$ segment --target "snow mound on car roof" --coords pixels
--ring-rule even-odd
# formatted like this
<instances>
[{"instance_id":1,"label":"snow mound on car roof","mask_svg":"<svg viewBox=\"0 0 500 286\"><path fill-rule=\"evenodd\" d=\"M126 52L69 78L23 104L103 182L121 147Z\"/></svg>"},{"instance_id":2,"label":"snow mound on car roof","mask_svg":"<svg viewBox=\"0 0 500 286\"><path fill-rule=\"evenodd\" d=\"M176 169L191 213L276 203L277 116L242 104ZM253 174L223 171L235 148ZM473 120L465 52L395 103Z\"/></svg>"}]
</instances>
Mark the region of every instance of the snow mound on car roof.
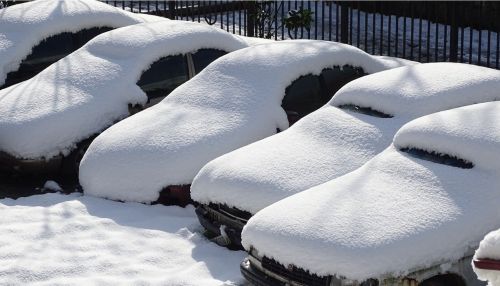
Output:
<instances>
[{"instance_id":1,"label":"snow mound on car roof","mask_svg":"<svg viewBox=\"0 0 500 286\"><path fill-rule=\"evenodd\" d=\"M332 99L331 104L335 106L346 104L351 104L374 109L384 113L396 116L406 116L415 118L422 115L470 104L470 98L479 95L484 99L478 102L500 100L500 71L473 65L450 63L430 63L428 64L408 66L361 78L344 86Z\"/></svg>"},{"instance_id":2,"label":"snow mound on car roof","mask_svg":"<svg viewBox=\"0 0 500 286\"><path fill-rule=\"evenodd\" d=\"M475 253L474 259L489 259L500 260L500 230L489 232L480 243L478 248ZM472 264L474 271L478 277L479 280L485 281L489 281L491 286L500 286L500 272L493 270L488 270L476 268L474 264Z\"/></svg>"},{"instance_id":3,"label":"snow mound on car roof","mask_svg":"<svg viewBox=\"0 0 500 286\"><path fill-rule=\"evenodd\" d=\"M31 53L31 49L47 37L64 32L76 32L86 28L99 27L111 27L115 28L144 22L157 21L162 18L131 13L94 0L77 0L73 1L53 0L39 0L3 8L0 13L0 85L4 84L8 72L17 70L21 61Z\"/></svg>"},{"instance_id":4,"label":"snow mound on car roof","mask_svg":"<svg viewBox=\"0 0 500 286\"><path fill-rule=\"evenodd\" d=\"M420 118L409 123L399 130L394 139L395 146L399 148L415 148L445 154L466 160L481 168L496 170L500 169L499 151L500 133L500 113L498 112L500 104L496 102L491 104L478 104L465 107L460 109L443 112ZM488 115L480 115L480 113L487 113Z\"/></svg>"},{"instance_id":5,"label":"snow mound on car roof","mask_svg":"<svg viewBox=\"0 0 500 286\"><path fill-rule=\"evenodd\" d=\"M479 164L470 169L464 169L415 158L391 145L384 151L353 172L280 201L262 210L250 219L243 231L242 242L247 250L254 246L261 255L273 258L285 265L292 264L320 275L338 275L361 281L370 278L404 275L418 269L455 261L468 253L487 232L500 227L500 216L498 212L500 169L484 169ZM444 120L450 117L452 125L441 125L440 130L446 134L460 126L467 126L470 118L477 117L476 122L496 121L500 112L500 103L482 103L474 108L466 107L434 114L430 118L440 117ZM491 129L494 144L500 149L500 128ZM467 137L475 149L482 148L481 144L474 146L476 130L470 129ZM458 113L463 117L461 121L452 120ZM413 124L408 124L402 130L415 128ZM451 146L456 143L451 139L447 144Z\"/></svg>"},{"instance_id":6,"label":"snow mound on car roof","mask_svg":"<svg viewBox=\"0 0 500 286\"><path fill-rule=\"evenodd\" d=\"M212 48L230 51L246 47L246 43L234 36L217 28L197 23L178 21L162 21L160 22L140 24L121 28L99 35L77 51L53 64L33 78L0 91L0 150L22 158L49 158L60 153L67 153L80 141L99 132L116 121L129 115L128 104L142 104L147 102L147 96L136 84L142 72L152 63L162 57L190 52L203 48Z\"/></svg>"},{"instance_id":7,"label":"snow mound on car roof","mask_svg":"<svg viewBox=\"0 0 500 286\"><path fill-rule=\"evenodd\" d=\"M398 68L366 76L349 83L338 92L328 105L302 119L288 130L222 156L208 163L198 174L193 182L191 189L193 199L202 203L217 202L253 213L283 198L343 175L359 167L388 146L397 130L404 124L414 118L431 113L437 110L492 100L500 98L500 71L463 64L445 64L423 64ZM349 103L372 108L373 98L377 99L374 109L394 105L394 102L406 100L404 106L394 112L395 118L379 118L341 110L333 106ZM476 122L477 128L484 131L478 136L487 138L488 126L498 122L492 121L480 128L481 122ZM410 142L424 142L430 138L419 133L407 139ZM402 88L409 82L421 82L429 86ZM463 134L456 134L458 142ZM439 127L437 123L424 126L434 126ZM412 132L418 132L415 128L411 128ZM447 80L446 84L441 83L443 79Z\"/></svg>"},{"instance_id":8,"label":"snow mound on car roof","mask_svg":"<svg viewBox=\"0 0 500 286\"><path fill-rule=\"evenodd\" d=\"M195 77L175 90L159 104L123 121L104 132L94 140L81 162L80 171L80 181L86 193L121 200L147 202L156 200L162 188L171 185L190 184L195 175L205 163L225 153L276 133L276 128L283 130L288 127L287 117L281 106L286 87L294 80L305 74L318 74L326 67L349 65L363 68L365 72L373 73L388 68L386 62L372 57L358 49L347 45L331 42L303 40L264 44L237 51L224 56L215 61Z\"/></svg>"}]
</instances>

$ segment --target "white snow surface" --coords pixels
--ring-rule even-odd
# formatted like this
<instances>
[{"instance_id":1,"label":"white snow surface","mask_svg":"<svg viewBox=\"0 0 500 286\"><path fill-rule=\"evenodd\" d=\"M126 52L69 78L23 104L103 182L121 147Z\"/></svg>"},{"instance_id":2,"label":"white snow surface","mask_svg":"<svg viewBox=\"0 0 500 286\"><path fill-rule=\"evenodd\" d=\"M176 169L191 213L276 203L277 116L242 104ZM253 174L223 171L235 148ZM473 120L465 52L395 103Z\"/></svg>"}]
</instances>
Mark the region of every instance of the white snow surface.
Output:
<instances>
[{"instance_id":1,"label":"white snow surface","mask_svg":"<svg viewBox=\"0 0 500 286\"><path fill-rule=\"evenodd\" d=\"M62 189L58 183L52 180L47 180L49 181L46 181L43 187L45 189L46 189L54 191L62 191Z\"/></svg>"},{"instance_id":2,"label":"white snow surface","mask_svg":"<svg viewBox=\"0 0 500 286\"><path fill-rule=\"evenodd\" d=\"M243 279L239 272L239 264L245 255L244 251L230 251L210 242L197 232L201 229L191 206L184 209L179 207L153 206L131 203L121 203L90 197L75 195L45 194L14 200L8 199L0 200L0 265L0 285L7 285L236 285L241 283Z\"/></svg>"},{"instance_id":3,"label":"white snow surface","mask_svg":"<svg viewBox=\"0 0 500 286\"><path fill-rule=\"evenodd\" d=\"M400 127L412 119L438 111L470 104L500 99L500 71L464 64L438 63L415 65L388 70L363 77L349 83L337 92L329 104L305 117L285 131L224 155L208 163L199 173L193 182L191 189L193 199L202 203L216 202L221 203L254 213L275 202L294 194L338 177L354 170L362 165L389 146L394 135ZM401 144L433 142L440 140L446 145L447 141L438 135L431 138L429 133L421 134L434 126L441 133L440 118L428 117L436 122L414 122L422 128L404 129L413 134L402 135ZM477 133L478 138L489 138L489 128L484 127L496 124L499 120L487 123L477 122L468 124L467 129L455 132L456 150L471 150L466 144L480 144L466 136L469 129L483 130ZM354 104L386 112L395 116L392 118L379 118L343 110L336 107L343 104ZM495 164L494 149L499 147L484 142L482 157ZM450 116L450 126L462 118ZM463 157L476 159L480 154L474 153ZM461 145L457 143L465 140L467 142ZM452 154L458 152L444 149Z\"/></svg>"},{"instance_id":4,"label":"white snow surface","mask_svg":"<svg viewBox=\"0 0 500 286\"><path fill-rule=\"evenodd\" d=\"M60 153L66 154L80 141L98 133L115 122L129 115L128 104L146 104L147 96L136 84L144 70L161 57L192 52L202 48L215 48L230 52L248 46L243 40L219 29L198 23L179 21L160 21L129 26L110 31L97 36L80 49L55 63L31 79L0 91L0 150L15 156L25 158L49 158Z\"/></svg>"},{"instance_id":5,"label":"white snow surface","mask_svg":"<svg viewBox=\"0 0 500 286\"><path fill-rule=\"evenodd\" d=\"M289 127L286 114L281 105L286 87L301 75L318 74L326 67L349 65L363 68L365 72L372 73L396 66L399 62L382 60L373 57L356 48L346 45L332 42L304 40L300 41L288 41L257 45L228 54L216 60L195 77L179 87L160 103L116 124L98 136L91 144L80 165L80 182L86 194L127 201L149 202L157 199L162 188L171 185L189 184L204 164L223 154L276 133L276 129L284 130Z\"/></svg>"},{"instance_id":6,"label":"white snow surface","mask_svg":"<svg viewBox=\"0 0 500 286\"><path fill-rule=\"evenodd\" d=\"M455 261L476 247L485 234L500 227L500 213L498 208L500 179L500 168L483 168L480 156L471 160L476 165L471 169L464 169L418 159L398 150L392 145L357 170L338 178L287 198L264 209L251 218L243 230L242 243L247 250L253 246L263 255L274 258L285 265L293 264L320 275L338 275L361 281L368 278L403 275L418 269ZM490 123L486 128L492 127L488 138L478 139L484 132L473 127L480 122L498 122L500 102L492 102L445 111L421 118L402 127L400 134L420 129L423 124L436 124L432 132L421 134L430 140L419 140L411 144L417 148L439 151L455 149L455 134L468 134L463 140L470 142L462 147L475 150L475 154L481 154L485 141L500 150L500 126ZM447 140L437 142L431 139L440 131ZM395 145L399 146L404 135L395 138Z\"/></svg>"},{"instance_id":7,"label":"white snow surface","mask_svg":"<svg viewBox=\"0 0 500 286\"><path fill-rule=\"evenodd\" d=\"M37 0L5 8L0 11L0 86L4 83L7 73L17 70L21 61L29 55L34 47L44 39L63 32L77 32L86 28L99 27L111 27L116 28L145 22L158 21L163 18L147 15L136 14L93 0L74 0L70 1L56 0Z\"/></svg>"},{"instance_id":8,"label":"white snow surface","mask_svg":"<svg viewBox=\"0 0 500 286\"><path fill-rule=\"evenodd\" d=\"M500 230L496 230L487 234L484 238L480 243L478 248L475 253L474 259L489 259L500 260ZM480 269L476 268L472 262L472 266L479 280L485 281L489 281L489 286L500 286L500 271Z\"/></svg>"}]
</instances>

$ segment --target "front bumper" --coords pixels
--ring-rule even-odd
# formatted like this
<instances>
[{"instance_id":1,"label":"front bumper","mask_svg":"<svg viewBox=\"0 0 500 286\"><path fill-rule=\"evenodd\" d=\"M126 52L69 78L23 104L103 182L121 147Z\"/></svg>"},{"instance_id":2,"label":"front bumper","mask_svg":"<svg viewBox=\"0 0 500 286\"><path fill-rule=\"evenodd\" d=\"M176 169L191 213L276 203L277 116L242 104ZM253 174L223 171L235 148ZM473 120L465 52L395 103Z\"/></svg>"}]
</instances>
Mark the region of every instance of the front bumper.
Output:
<instances>
[{"instance_id":1,"label":"front bumper","mask_svg":"<svg viewBox=\"0 0 500 286\"><path fill-rule=\"evenodd\" d=\"M230 248L233 248L243 250L241 243L241 233L243 228L251 214L237 210L240 213L245 213L243 217L232 214L227 207L223 207L215 204L210 204L208 205L205 204L197 206L196 213L199 221L202 226L214 235L219 236L224 235L229 241ZM224 234L221 233L221 227L224 231Z\"/></svg>"},{"instance_id":2,"label":"front bumper","mask_svg":"<svg viewBox=\"0 0 500 286\"><path fill-rule=\"evenodd\" d=\"M21 159L0 151L0 171L3 173L26 174L48 174L57 172L61 170L62 164L62 156L55 156L50 159L46 160L42 158L40 159Z\"/></svg>"}]
</instances>

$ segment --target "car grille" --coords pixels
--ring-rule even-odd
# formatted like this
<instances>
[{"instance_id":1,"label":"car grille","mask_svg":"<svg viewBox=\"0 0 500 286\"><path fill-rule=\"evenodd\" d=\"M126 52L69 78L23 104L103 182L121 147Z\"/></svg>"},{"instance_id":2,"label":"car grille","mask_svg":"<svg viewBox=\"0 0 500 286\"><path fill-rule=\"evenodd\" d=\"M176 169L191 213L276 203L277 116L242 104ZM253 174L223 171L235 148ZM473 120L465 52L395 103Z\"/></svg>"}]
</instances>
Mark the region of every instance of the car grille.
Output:
<instances>
[{"instance_id":1,"label":"car grille","mask_svg":"<svg viewBox=\"0 0 500 286\"><path fill-rule=\"evenodd\" d=\"M216 212L219 212L232 219L240 221L243 225L245 224L252 215L249 212L243 211L233 207L229 207L225 205L217 204L210 204L208 209L210 217L215 220L222 220ZM210 211L210 209L212 209L215 211Z\"/></svg>"},{"instance_id":2,"label":"car grille","mask_svg":"<svg viewBox=\"0 0 500 286\"><path fill-rule=\"evenodd\" d=\"M321 277L310 273L298 267L292 266L290 270L285 267L274 260L263 256L261 263L262 267L267 270L272 272L278 275L302 284L313 286L324 286L328 285L330 280L328 276Z\"/></svg>"}]
</instances>

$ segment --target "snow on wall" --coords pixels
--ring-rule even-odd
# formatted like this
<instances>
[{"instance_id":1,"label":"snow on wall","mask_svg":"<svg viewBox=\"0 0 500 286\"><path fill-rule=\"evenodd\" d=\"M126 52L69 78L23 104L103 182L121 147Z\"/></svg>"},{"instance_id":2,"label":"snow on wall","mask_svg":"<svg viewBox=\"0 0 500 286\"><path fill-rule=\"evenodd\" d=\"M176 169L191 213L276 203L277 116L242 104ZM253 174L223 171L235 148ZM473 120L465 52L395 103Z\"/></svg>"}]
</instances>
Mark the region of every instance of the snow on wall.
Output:
<instances>
[{"instance_id":1,"label":"snow on wall","mask_svg":"<svg viewBox=\"0 0 500 286\"><path fill-rule=\"evenodd\" d=\"M44 39L63 32L76 32L87 28L98 27L111 27L115 28L145 22L158 21L163 18L146 15L139 15L116 8L98 1L89 0L64 1L60 0L39 0L16 5L2 9L0 16L0 86L4 83L8 73L17 70L21 61L29 55L34 47Z\"/></svg>"},{"instance_id":2,"label":"snow on wall","mask_svg":"<svg viewBox=\"0 0 500 286\"><path fill-rule=\"evenodd\" d=\"M242 233L242 241L245 248L255 247L261 255L273 258L285 265L292 264L320 275L338 275L361 281L365 279L404 275L412 271L459 259L476 246L486 233L500 227L500 214L498 209L500 178L500 168L490 169L477 165L470 169L463 169L415 158L392 145L358 169L346 175L287 198L264 209L250 219ZM439 131L448 134L461 128L466 129L470 118L478 117L477 121L495 121L500 111L500 103L483 103L477 108L467 107L428 116L451 122L437 127L435 133ZM480 149L484 145L475 138L482 133L472 128L467 131L468 148ZM500 149L500 128L491 130L494 139L489 141ZM402 129L417 128L411 122ZM431 140L434 134L421 134ZM449 140L446 145L451 146L456 142ZM462 116L460 120L454 120L458 113ZM421 118L414 122L422 122Z\"/></svg>"},{"instance_id":3,"label":"snow on wall","mask_svg":"<svg viewBox=\"0 0 500 286\"><path fill-rule=\"evenodd\" d=\"M463 64L439 63L441 64L423 64L392 69L363 77L349 83L339 90L328 105L302 119L288 130L222 156L210 162L200 170L191 187L192 199L202 203L216 202L221 203L254 213L267 206L288 196L333 179L356 169L390 145L394 135L400 127L410 120L433 112L475 103L500 99L500 71ZM352 103L393 114L394 118L378 118L342 110L334 106ZM414 136L405 136L410 143L426 142L430 136L420 136L416 128L412 128ZM493 147L488 148L485 142L483 158L495 158ZM498 120L484 124L483 131L478 137L485 136ZM464 132L471 128L479 128L482 122L471 123ZM435 118L438 128L439 117ZM475 160L478 155L474 153L472 156ZM424 127L434 126L426 123ZM446 143L449 138L441 140ZM456 120L461 120L458 114Z\"/></svg>"},{"instance_id":4,"label":"snow on wall","mask_svg":"<svg viewBox=\"0 0 500 286\"><path fill-rule=\"evenodd\" d=\"M471 104L470 99L476 96L480 97L477 102L500 100L500 71L473 65L452 63L429 63L427 64L411 66L393 70L380 74L373 75L368 78L361 78L354 83L344 86L332 100L331 104L338 106L344 104L355 104L364 107L369 107L388 114L399 116L417 117L426 114L465 105Z\"/></svg>"},{"instance_id":5,"label":"snow on wall","mask_svg":"<svg viewBox=\"0 0 500 286\"><path fill-rule=\"evenodd\" d=\"M475 253L474 259L491 259L500 260L500 230L496 230L487 234L484 238L480 243L478 248ZM494 286L500 286L500 271L480 269L476 268L472 262L473 269L477 276L479 280L485 281L489 281L489 285Z\"/></svg>"},{"instance_id":6,"label":"snow on wall","mask_svg":"<svg viewBox=\"0 0 500 286\"><path fill-rule=\"evenodd\" d=\"M368 73L384 70L394 64L373 57L351 46L330 42L301 40L258 45L231 53L220 58L188 82L179 87L160 103L117 124L104 132L93 141L80 165L80 181L86 194L128 201L150 202L156 200L162 188L171 185L190 184L196 174L205 163L225 153L276 133L276 128L283 130L288 127L287 117L281 105L286 87L299 76L311 73L318 74L326 67L349 65L362 67Z\"/></svg>"},{"instance_id":7,"label":"snow on wall","mask_svg":"<svg viewBox=\"0 0 500 286\"><path fill-rule=\"evenodd\" d=\"M162 57L190 52L203 48L213 48L230 51L248 46L240 39L219 29L197 23L178 21L162 21L160 22L140 24L121 28L99 35L80 49L50 66L33 78L0 91L0 150L21 158L49 158L60 153L68 153L80 141L89 137L128 115L128 104L144 104L147 100L146 95L136 84L142 72L152 63Z\"/></svg>"}]
</instances>

